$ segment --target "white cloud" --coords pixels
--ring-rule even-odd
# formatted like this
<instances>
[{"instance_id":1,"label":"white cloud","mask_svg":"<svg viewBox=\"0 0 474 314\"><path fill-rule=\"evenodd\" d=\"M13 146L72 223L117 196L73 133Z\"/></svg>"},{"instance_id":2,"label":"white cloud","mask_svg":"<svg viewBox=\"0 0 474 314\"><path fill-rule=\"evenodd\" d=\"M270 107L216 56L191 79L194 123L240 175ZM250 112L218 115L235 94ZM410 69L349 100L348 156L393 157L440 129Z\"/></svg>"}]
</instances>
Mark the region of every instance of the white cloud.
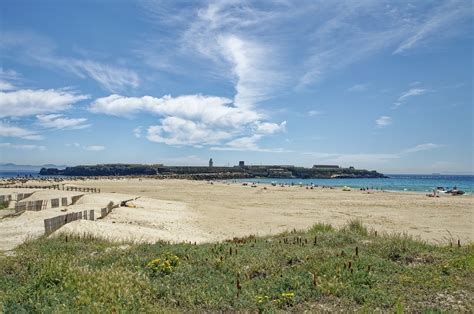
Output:
<instances>
[{"instance_id":1,"label":"white cloud","mask_svg":"<svg viewBox=\"0 0 474 314\"><path fill-rule=\"evenodd\" d=\"M279 124L262 121L265 116L254 109L234 106L231 99L221 97L198 95L188 95L175 97L169 96L159 98L148 96L140 97L125 97L118 95L112 95L94 100L89 108L90 112L129 117L141 113L149 113L161 117L160 124L149 126L147 130L147 139L154 142L164 143L170 145L190 145L194 146L205 145L217 145L224 141L229 141L237 137L255 134L268 135L284 130L286 126L286 121Z\"/></svg>"},{"instance_id":2,"label":"white cloud","mask_svg":"<svg viewBox=\"0 0 474 314\"><path fill-rule=\"evenodd\" d=\"M2 80L0 80L0 91L3 91L14 90L16 87L12 84L6 81Z\"/></svg>"},{"instance_id":3,"label":"white cloud","mask_svg":"<svg viewBox=\"0 0 474 314\"><path fill-rule=\"evenodd\" d=\"M311 110L306 113L311 117L319 115L321 115L324 113L321 111L315 110Z\"/></svg>"},{"instance_id":4,"label":"white cloud","mask_svg":"<svg viewBox=\"0 0 474 314\"><path fill-rule=\"evenodd\" d=\"M0 142L0 148L7 149L13 149L28 150L32 150L36 149L41 150L45 150L46 147L41 145L20 144L14 144L6 142L2 142L1 144Z\"/></svg>"},{"instance_id":5,"label":"white cloud","mask_svg":"<svg viewBox=\"0 0 474 314\"><path fill-rule=\"evenodd\" d=\"M367 90L369 86L368 84L356 84L347 89L348 92L362 92Z\"/></svg>"},{"instance_id":6,"label":"white cloud","mask_svg":"<svg viewBox=\"0 0 474 314\"><path fill-rule=\"evenodd\" d=\"M139 127L136 127L133 131L134 136L137 138L141 138L142 132L142 126L137 126Z\"/></svg>"},{"instance_id":7,"label":"white cloud","mask_svg":"<svg viewBox=\"0 0 474 314\"><path fill-rule=\"evenodd\" d=\"M89 151L100 151L105 150L105 147L100 145L92 145L88 146L83 146L83 149Z\"/></svg>"},{"instance_id":8,"label":"white cloud","mask_svg":"<svg viewBox=\"0 0 474 314\"><path fill-rule=\"evenodd\" d=\"M90 124L84 124L88 120L85 118L68 118L61 114L50 114L46 115L37 115L37 124L44 128L61 129L82 129L86 128L90 126Z\"/></svg>"},{"instance_id":9,"label":"white cloud","mask_svg":"<svg viewBox=\"0 0 474 314\"><path fill-rule=\"evenodd\" d=\"M259 122L257 123L256 132L259 134L272 134L278 132L284 131L286 128L286 121L281 122L283 123L278 124L274 123L264 122L263 123Z\"/></svg>"},{"instance_id":10,"label":"white cloud","mask_svg":"<svg viewBox=\"0 0 474 314\"><path fill-rule=\"evenodd\" d=\"M378 127L385 127L392 124L392 120L391 117L387 116L382 116L375 120Z\"/></svg>"},{"instance_id":11,"label":"white cloud","mask_svg":"<svg viewBox=\"0 0 474 314\"><path fill-rule=\"evenodd\" d=\"M69 147L75 147L79 148L80 146L80 144L76 142L72 143L67 143L66 146Z\"/></svg>"},{"instance_id":12,"label":"white cloud","mask_svg":"<svg viewBox=\"0 0 474 314\"><path fill-rule=\"evenodd\" d=\"M414 153L422 151L430 150L440 148L445 146L443 145L431 143L426 143L424 144L420 144L414 147L404 150L403 153Z\"/></svg>"},{"instance_id":13,"label":"white cloud","mask_svg":"<svg viewBox=\"0 0 474 314\"><path fill-rule=\"evenodd\" d=\"M193 121L175 117L168 117L160 121L161 125L150 126L147 131L147 139L153 142L164 143L170 145L204 145L217 144L222 140L230 138L232 134L224 130L215 129L203 123L198 123Z\"/></svg>"},{"instance_id":14,"label":"white cloud","mask_svg":"<svg viewBox=\"0 0 474 314\"><path fill-rule=\"evenodd\" d=\"M15 137L30 140L42 140L43 138L42 136L37 134L36 132L25 129L20 127L14 126L4 123L0 121L0 136L5 137Z\"/></svg>"},{"instance_id":15,"label":"white cloud","mask_svg":"<svg viewBox=\"0 0 474 314\"><path fill-rule=\"evenodd\" d=\"M88 96L74 93L70 91L56 90L52 89L46 90L39 89L39 90L24 89L10 92L0 92L0 117L17 117L56 112L63 111L69 109L71 105L79 101L89 98Z\"/></svg>"},{"instance_id":16,"label":"white cloud","mask_svg":"<svg viewBox=\"0 0 474 314\"><path fill-rule=\"evenodd\" d=\"M262 43L254 42L247 40L235 35L219 35L218 40L218 50L225 60L231 64L233 74L236 78L236 94L234 100L235 105L241 107L250 107L267 98L269 93L280 80L278 73L270 68L268 60L271 60L270 51Z\"/></svg>"},{"instance_id":17,"label":"white cloud","mask_svg":"<svg viewBox=\"0 0 474 314\"><path fill-rule=\"evenodd\" d=\"M282 12L277 13L270 10L263 10L249 4L230 1L210 1L199 5L182 5L176 6L155 2L147 4L147 8L156 16L155 22L166 27L178 30L167 38L162 37L159 43L160 50L147 48L143 54L149 61L161 70L168 70L172 67L181 67L182 59L189 63L189 57L194 58L193 66L204 61L205 75L222 78L233 84L236 91L233 102L237 107L246 108L251 107L261 101L273 96L285 79L281 72L281 66L280 57L273 46L274 41L269 40L264 36L253 36L255 29L261 29L268 26L264 23L274 20L276 15L283 16Z\"/></svg>"}]
</instances>

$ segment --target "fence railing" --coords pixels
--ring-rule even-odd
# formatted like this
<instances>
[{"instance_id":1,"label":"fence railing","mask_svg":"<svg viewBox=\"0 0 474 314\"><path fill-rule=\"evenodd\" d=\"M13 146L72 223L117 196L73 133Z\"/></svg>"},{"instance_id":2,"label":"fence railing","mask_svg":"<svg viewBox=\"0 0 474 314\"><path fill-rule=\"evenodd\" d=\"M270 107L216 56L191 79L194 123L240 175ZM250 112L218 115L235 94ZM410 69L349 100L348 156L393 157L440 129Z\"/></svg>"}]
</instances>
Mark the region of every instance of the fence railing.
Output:
<instances>
[{"instance_id":1,"label":"fence railing","mask_svg":"<svg viewBox=\"0 0 474 314\"><path fill-rule=\"evenodd\" d=\"M0 195L0 202L1 202L20 201L32 195L34 193L18 193L16 194L12 194L4 195ZM16 199L15 196L15 195L16 195Z\"/></svg>"},{"instance_id":2,"label":"fence railing","mask_svg":"<svg viewBox=\"0 0 474 314\"><path fill-rule=\"evenodd\" d=\"M46 189L61 190L60 185L39 186L37 185L4 185L0 187L3 188L21 188L40 189Z\"/></svg>"},{"instance_id":3,"label":"fence railing","mask_svg":"<svg viewBox=\"0 0 474 314\"><path fill-rule=\"evenodd\" d=\"M9 202L12 200L12 195L0 195L0 203Z\"/></svg>"},{"instance_id":4,"label":"fence railing","mask_svg":"<svg viewBox=\"0 0 474 314\"><path fill-rule=\"evenodd\" d=\"M49 200L37 200L35 201L17 202L15 205L15 212L19 212L27 210L34 211L39 211L45 209Z\"/></svg>"},{"instance_id":5,"label":"fence railing","mask_svg":"<svg viewBox=\"0 0 474 314\"><path fill-rule=\"evenodd\" d=\"M0 186L3 188L18 188L39 189L50 189L57 190L74 191L85 192L96 193L100 193L100 188L90 187L72 187L64 186L60 187L60 185L41 186L35 185L10 185L6 186Z\"/></svg>"},{"instance_id":6,"label":"fence railing","mask_svg":"<svg viewBox=\"0 0 474 314\"><path fill-rule=\"evenodd\" d=\"M83 219L86 220L94 220L95 218L94 210L84 210L86 211L75 212L57 216L52 218L44 219L45 234L49 234L57 230L61 227L70 222Z\"/></svg>"},{"instance_id":7,"label":"fence railing","mask_svg":"<svg viewBox=\"0 0 474 314\"><path fill-rule=\"evenodd\" d=\"M100 193L100 188L86 187L63 187L63 190L68 191L74 191L85 192L96 193Z\"/></svg>"}]
</instances>

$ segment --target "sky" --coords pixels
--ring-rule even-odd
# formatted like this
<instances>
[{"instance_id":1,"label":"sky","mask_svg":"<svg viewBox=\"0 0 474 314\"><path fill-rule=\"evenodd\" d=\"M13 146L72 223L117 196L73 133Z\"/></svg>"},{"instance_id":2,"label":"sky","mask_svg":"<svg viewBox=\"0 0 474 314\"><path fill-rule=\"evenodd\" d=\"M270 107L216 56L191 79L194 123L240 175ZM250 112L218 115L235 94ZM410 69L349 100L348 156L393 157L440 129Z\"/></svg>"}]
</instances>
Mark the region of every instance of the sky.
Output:
<instances>
[{"instance_id":1,"label":"sky","mask_svg":"<svg viewBox=\"0 0 474 314\"><path fill-rule=\"evenodd\" d=\"M473 125L473 1L393 1L375 0L341 1L304 0L244 1L115 1L5 0L0 3L0 162L36 165L50 163L71 165L105 163L162 163L166 165L206 165L210 157L219 166L236 165L240 159L249 164L291 164L301 166L317 164L335 164L390 173L473 173L474 130Z\"/></svg>"}]
</instances>

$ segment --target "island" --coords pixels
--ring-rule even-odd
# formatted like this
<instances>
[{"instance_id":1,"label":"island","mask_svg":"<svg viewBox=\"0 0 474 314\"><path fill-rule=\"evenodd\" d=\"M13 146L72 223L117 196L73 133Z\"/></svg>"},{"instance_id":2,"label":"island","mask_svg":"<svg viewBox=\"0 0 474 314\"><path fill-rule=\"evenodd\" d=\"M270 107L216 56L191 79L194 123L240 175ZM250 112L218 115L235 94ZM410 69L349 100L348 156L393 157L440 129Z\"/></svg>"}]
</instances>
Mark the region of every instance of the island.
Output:
<instances>
[{"instance_id":1,"label":"island","mask_svg":"<svg viewBox=\"0 0 474 314\"><path fill-rule=\"evenodd\" d=\"M258 178L298 178L303 179L322 178L326 179L343 178L385 178L385 175L374 170L356 169L353 167L344 168L337 165L315 165L310 168L294 166L295 165L245 165L244 161L240 161L238 165L225 167L213 166L213 162L211 158L208 166L166 166L162 164L114 164L80 165L63 169L53 168L41 168L39 175L86 176L155 176L165 178L180 178L200 180L227 179Z\"/></svg>"}]
</instances>

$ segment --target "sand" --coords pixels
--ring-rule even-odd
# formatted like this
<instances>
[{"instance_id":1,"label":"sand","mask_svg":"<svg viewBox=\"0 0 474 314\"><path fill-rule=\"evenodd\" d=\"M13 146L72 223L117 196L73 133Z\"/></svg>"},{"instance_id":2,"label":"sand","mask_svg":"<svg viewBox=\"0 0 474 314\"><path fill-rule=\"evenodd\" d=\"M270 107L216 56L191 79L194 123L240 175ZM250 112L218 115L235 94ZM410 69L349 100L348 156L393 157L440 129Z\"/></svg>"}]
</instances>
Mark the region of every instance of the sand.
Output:
<instances>
[{"instance_id":1,"label":"sand","mask_svg":"<svg viewBox=\"0 0 474 314\"><path fill-rule=\"evenodd\" d=\"M443 195L438 198L430 198L421 193L372 191L369 195L366 191L316 188L312 190L297 186L285 187L262 185L254 187L218 182L211 184L204 181L135 179L102 179L65 182L77 186L101 188L102 194L87 194L73 206L68 206L68 212L89 209L99 210L110 201L118 202L138 197L132 204L137 208L119 207L103 220L91 221L76 221L61 228L55 233L90 234L116 241L152 242L160 240L173 242L190 241L199 243L217 241L249 235L267 235L295 229L306 229L316 223L329 223L339 228L352 219L359 219L367 226L380 232L395 233L406 233L432 243L446 243L450 240L465 242L474 242L473 224L474 220L474 197ZM0 219L0 250L10 250L28 237L42 235L43 219L62 214L60 208L34 212L27 212L17 217ZM55 198L67 192L48 190L41 196ZM0 189L2 194L11 189Z\"/></svg>"}]
</instances>

